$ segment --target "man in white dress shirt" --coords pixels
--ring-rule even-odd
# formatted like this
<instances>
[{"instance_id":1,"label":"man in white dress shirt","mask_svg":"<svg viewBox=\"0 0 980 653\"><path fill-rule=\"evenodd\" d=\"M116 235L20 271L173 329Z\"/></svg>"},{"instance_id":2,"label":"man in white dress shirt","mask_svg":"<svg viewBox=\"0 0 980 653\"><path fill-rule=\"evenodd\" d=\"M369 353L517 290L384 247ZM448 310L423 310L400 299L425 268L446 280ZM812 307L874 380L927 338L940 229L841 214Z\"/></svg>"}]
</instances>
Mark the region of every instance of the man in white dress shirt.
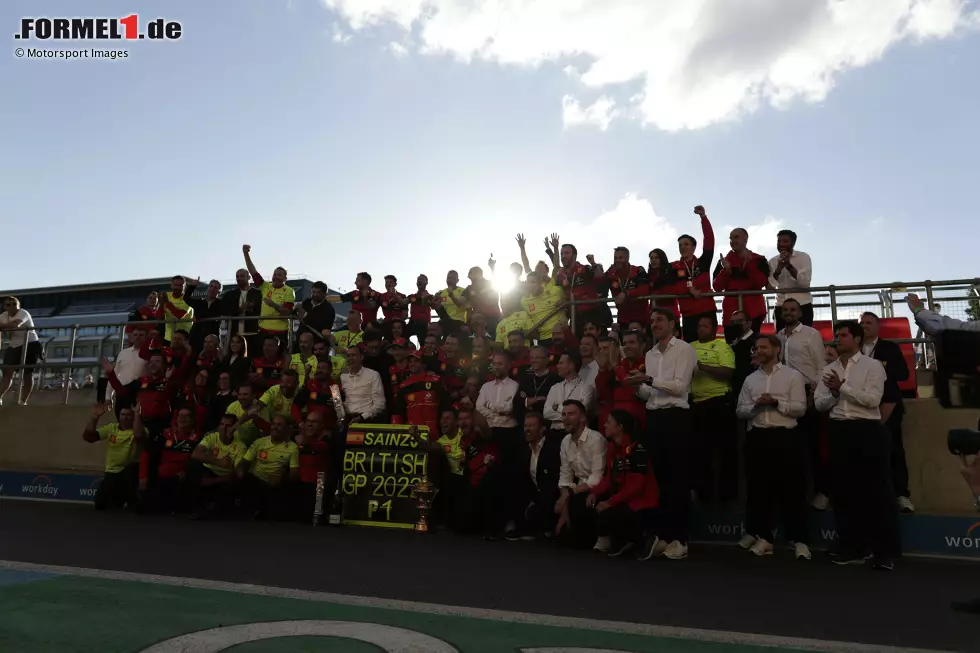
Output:
<instances>
[{"instance_id":1,"label":"man in white dress shirt","mask_svg":"<svg viewBox=\"0 0 980 653\"><path fill-rule=\"evenodd\" d=\"M796 299L786 298L782 306L783 321L786 326L776 333L782 343L781 362L800 372L806 380L808 397L808 412L800 421L799 427L803 431L808 447L809 470L813 488L814 498L812 504L815 509L824 510L828 507L830 482L828 468L821 462L820 447L820 434L816 412L812 404L812 396L821 379L821 373L825 366L825 350L822 336L819 331L801 322L801 306Z\"/></svg>"},{"instance_id":2,"label":"man in white dress shirt","mask_svg":"<svg viewBox=\"0 0 980 653\"><path fill-rule=\"evenodd\" d=\"M812 263L809 254L795 250L797 234L790 230L782 230L777 235L777 247L779 254L768 261L771 272L769 283L772 289L810 288L812 275ZM808 326L812 326L814 315L812 303L812 295L808 292L777 293L774 317L777 331L783 329L784 325L781 307L787 299L795 299L801 307L801 322Z\"/></svg>"},{"instance_id":3,"label":"man in white dress shirt","mask_svg":"<svg viewBox=\"0 0 980 653\"><path fill-rule=\"evenodd\" d=\"M493 354L492 363L494 379L482 385L475 408L484 417L492 432L492 438L499 448L501 466L502 482L509 484L516 483L520 473L519 460L524 444L524 440L515 415L514 401L519 392L519 384L509 376L511 368L511 356L505 351L498 351Z\"/></svg>"},{"instance_id":4,"label":"man in white dress shirt","mask_svg":"<svg viewBox=\"0 0 980 653\"><path fill-rule=\"evenodd\" d=\"M560 451L559 498L555 506L555 512L558 516L556 534L563 542L576 547L585 547L596 543L596 550L608 552L609 543L596 542L596 513L586 506L591 489L597 486L603 477L605 466L606 440L601 434L587 427L587 416L585 406L575 399L564 402L563 411L563 422L568 433L562 441Z\"/></svg>"},{"instance_id":5,"label":"man in white dress shirt","mask_svg":"<svg viewBox=\"0 0 980 653\"><path fill-rule=\"evenodd\" d=\"M645 447L651 453L655 474L661 485L665 540L670 542L663 554L666 558L677 560L686 558L688 553L689 516L691 497L690 456L692 425L689 396L692 379L697 365L697 355L691 345L675 337L676 318L670 310L657 308L652 311L652 329L656 343L645 357L645 373L638 370L631 371L626 382L636 387L639 397L646 401L647 429Z\"/></svg>"},{"instance_id":6,"label":"man in white dress shirt","mask_svg":"<svg viewBox=\"0 0 980 653\"><path fill-rule=\"evenodd\" d=\"M886 373L880 362L861 353L864 334L862 327L855 321L838 324L836 332L840 358L826 367L815 393L815 403L818 410L830 413L828 436L834 495L834 509L840 549L833 561L839 565L863 564L872 553L874 569L890 571L894 568L894 558L901 553L897 506L895 502L890 470L889 434L881 422L879 406L884 392Z\"/></svg>"},{"instance_id":7,"label":"man in white dress shirt","mask_svg":"<svg viewBox=\"0 0 980 653\"><path fill-rule=\"evenodd\" d=\"M805 443L796 421L806 413L807 403L804 378L799 372L778 362L781 345L780 340L772 335L761 335L756 341L755 351L760 368L747 377L739 394L736 412L739 417L749 421L744 445L747 490L745 522L746 534L738 544L758 556L771 555L773 551L774 533L779 517L788 540L794 543L796 559L811 560L811 554L808 547L806 486L804 468Z\"/></svg>"},{"instance_id":8,"label":"man in white dress shirt","mask_svg":"<svg viewBox=\"0 0 980 653\"><path fill-rule=\"evenodd\" d=\"M581 379L580 374L581 357L574 351L567 351L560 356L557 367L558 374L562 377L563 381L552 386L543 407L543 415L551 424L551 430L561 431L564 427L563 420L563 405L569 400L577 400L585 406L587 414L593 414L595 407L595 387Z\"/></svg>"},{"instance_id":9,"label":"man in white dress shirt","mask_svg":"<svg viewBox=\"0 0 980 653\"><path fill-rule=\"evenodd\" d=\"M120 351L116 357L113 369L122 386L126 386L145 375L149 363L140 356L140 350L148 336L147 327L136 324L127 334L129 345ZM130 394L117 394L113 401L114 409L117 419L122 408L128 408L133 406L135 397ZM104 403L108 386L108 378L104 376L97 382L97 397L100 403Z\"/></svg>"},{"instance_id":10,"label":"man in white dress shirt","mask_svg":"<svg viewBox=\"0 0 980 653\"><path fill-rule=\"evenodd\" d=\"M594 335L584 334L580 341L579 350L582 360L581 368L579 374L583 381L594 386L599 370L599 364L596 358L599 346L598 340Z\"/></svg>"},{"instance_id":11,"label":"man in white dress shirt","mask_svg":"<svg viewBox=\"0 0 980 653\"><path fill-rule=\"evenodd\" d=\"M359 347L351 347L347 353L347 360L348 366L341 375L341 383L344 393L345 408L348 419L353 422L368 423L375 422L384 418L386 403L383 383L378 372L363 366L363 353Z\"/></svg>"}]
</instances>

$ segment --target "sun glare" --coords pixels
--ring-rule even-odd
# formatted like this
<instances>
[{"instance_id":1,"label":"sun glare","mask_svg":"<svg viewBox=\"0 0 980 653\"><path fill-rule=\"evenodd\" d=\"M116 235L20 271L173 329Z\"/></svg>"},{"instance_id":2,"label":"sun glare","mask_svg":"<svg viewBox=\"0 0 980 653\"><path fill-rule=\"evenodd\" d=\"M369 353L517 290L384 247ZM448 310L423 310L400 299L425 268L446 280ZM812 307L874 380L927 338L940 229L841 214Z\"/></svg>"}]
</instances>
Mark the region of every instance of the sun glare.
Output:
<instances>
[{"instance_id":1,"label":"sun glare","mask_svg":"<svg viewBox=\"0 0 980 653\"><path fill-rule=\"evenodd\" d=\"M513 278L508 275L500 275L494 277L492 281L494 289L499 293L505 293L513 289L515 282Z\"/></svg>"}]
</instances>

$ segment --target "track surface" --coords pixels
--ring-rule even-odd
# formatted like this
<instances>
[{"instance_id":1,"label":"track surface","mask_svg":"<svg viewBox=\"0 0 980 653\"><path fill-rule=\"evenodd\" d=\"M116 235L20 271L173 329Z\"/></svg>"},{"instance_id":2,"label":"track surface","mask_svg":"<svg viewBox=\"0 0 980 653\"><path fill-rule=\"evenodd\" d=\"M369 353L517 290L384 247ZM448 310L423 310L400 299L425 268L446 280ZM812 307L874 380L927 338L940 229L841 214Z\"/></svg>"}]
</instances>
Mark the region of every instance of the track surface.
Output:
<instances>
[{"instance_id":1,"label":"track surface","mask_svg":"<svg viewBox=\"0 0 980 653\"><path fill-rule=\"evenodd\" d=\"M302 525L241 522L190 522L180 517L140 517L124 513L98 514L86 506L0 501L0 560L134 572L462 606L648 624L942 650L980 651L980 618L951 612L948 601L980 594L980 568L974 563L905 558L894 573L878 573L862 567L837 568L819 556L810 564L794 562L784 550L771 558L757 559L733 547L692 546L692 558L681 562L660 560L643 563L607 559L592 553L559 550L542 543L487 542L445 534L426 536L366 528L318 529Z\"/></svg>"}]
</instances>

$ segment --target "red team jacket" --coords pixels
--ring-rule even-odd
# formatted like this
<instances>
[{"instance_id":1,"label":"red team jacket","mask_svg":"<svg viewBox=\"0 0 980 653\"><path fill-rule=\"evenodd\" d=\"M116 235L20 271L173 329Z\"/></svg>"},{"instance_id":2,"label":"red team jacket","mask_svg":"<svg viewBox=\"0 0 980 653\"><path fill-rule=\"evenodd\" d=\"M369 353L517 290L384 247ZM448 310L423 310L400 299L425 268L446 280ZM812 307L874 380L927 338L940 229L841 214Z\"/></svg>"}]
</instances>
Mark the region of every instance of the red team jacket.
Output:
<instances>
[{"instance_id":1,"label":"red team jacket","mask_svg":"<svg viewBox=\"0 0 980 653\"><path fill-rule=\"evenodd\" d=\"M731 268L725 269L719 261L714 271L714 287L716 291L758 290L766 288L770 274L769 264L766 258L753 252L748 251L748 258L744 259L731 250L724 258ZM752 319L766 315L766 304L763 295L742 296L743 308ZM738 310L739 300L738 296L725 296L723 300L723 323L728 323L732 313Z\"/></svg>"},{"instance_id":2,"label":"red team jacket","mask_svg":"<svg viewBox=\"0 0 980 653\"><path fill-rule=\"evenodd\" d=\"M650 325L650 305L649 300L638 298L650 294L650 286L646 270L637 266L631 266L624 272L612 266L606 273L606 278L609 284L610 294L613 298L624 292L627 297L626 301L617 306L617 320L620 325L635 321L645 325Z\"/></svg>"},{"instance_id":3,"label":"red team jacket","mask_svg":"<svg viewBox=\"0 0 980 653\"><path fill-rule=\"evenodd\" d=\"M158 468L158 478L174 478L185 472L188 463L194 450L198 445L200 437L196 432L192 432L189 437L181 437L176 428L169 428L164 430L162 440L162 447ZM149 479L150 455L145 449L140 455L139 474L139 479Z\"/></svg>"},{"instance_id":4,"label":"red team jacket","mask_svg":"<svg viewBox=\"0 0 980 653\"><path fill-rule=\"evenodd\" d=\"M431 435L439 434L439 419L442 405L446 405L445 394L439 375L431 372L423 372L416 375L411 376L398 387L391 419L391 424L413 424L421 426L427 426Z\"/></svg>"},{"instance_id":5,"label":"red team jacket","mask_svg":"<svg viewBox=\"0 0 980 653\"><path fill-rule=\"evenodd\" d=\"M642 445L632 441L627 437L621 447L611 440L607 445L605 473L601 481L590 491L601 501L605 501L612 507L624 503L633 511L658 508L659 502L659 486L652 467L649 463L649 455Z\"/></svg>"},{"instance_id":6,"label":"red team jacket","mask_svg":"<svg viewBox=\"0 0 980 653\"><path fill-rule=\"evenodd\" d=\"M702 254L691 261L678 260L671 264L677 279L676 283L669 294L685 295L689 292L688 282L704 293L712 293L712 286L710 272L713 259L715 242L712 227L707 217L702 217ZM717 311L713 298L698 298L688 297L679 300L679 309L682 316L690 316Z\"/></svg>"}]
</instances>

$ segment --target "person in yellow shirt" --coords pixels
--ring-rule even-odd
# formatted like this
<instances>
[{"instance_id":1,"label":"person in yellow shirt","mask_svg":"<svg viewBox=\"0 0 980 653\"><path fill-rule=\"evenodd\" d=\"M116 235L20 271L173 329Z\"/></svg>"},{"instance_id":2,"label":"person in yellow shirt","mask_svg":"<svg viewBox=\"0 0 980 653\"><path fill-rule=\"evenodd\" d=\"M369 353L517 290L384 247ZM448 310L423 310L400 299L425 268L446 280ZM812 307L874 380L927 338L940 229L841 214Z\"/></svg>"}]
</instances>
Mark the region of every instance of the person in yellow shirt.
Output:
<instances>
[{"instance_id":1,"label":"person in yellow shirt","mask_svg":"<svg viewBox=\"0 0 980 653\"><path fill-rule=\"evenodd\" d=\"M558 286L553 284L543 285L540 275L536 272L532 272L527 275L526 285L528 292L521 300L522 305L530 320L529 329L537 325L534 331L540 335L539 344L546 347L550 347L554 330L557 325L565 323L567 318L564 310L557 310L565 301L563 290Z\"/></svg>"},{"instance_id":2,"label":"person in yellow shirt","mask_svg":"<svg viewBox=\"0 0 980 653\"><path fill-rule=\"evenodd\" d=\"M108 424L102 427L97 427L98 422L108 411L107 404L96 404L83 433L83 439L90 443L106 441L106 455L105 474L96 492L94 503L97 511L129 505L135 507L137 493L138 473L138 458L140 441L135 437L133 427L135 414L132 408L126 407L120 409L117 423Z\"/></svg>"},{"instance_id":3,"label":"person in yellow shirt","mask_svg":"<svg viewBox=\"0 0 980 653\"><path fill-rule=\"evenodd\" d=\"M217 511L224 512L233 506L237 481L234 471L243 458L247 448L235 435L235 426L238 419L232 414L226 414L221 418L217 431L207 433L192 454L192 462L188 468L189 484L192 496L191 500L192 510L191 519L200 519Z\"/></svg>"},{"instance_id":4,"label":"person in yellow shirt","mask_svg":"<svg viewBox=\"0 0 980 653\"><path fill-rule=\"evenodd\" d=\"M725 340L717 337L718 323L715 314L700 317L697 330L698 340L692 344L698 359L698 365L691 383L692 417L695 437L691 455L692 487L701 502L731 502L737 500L739 471L737 440L731 394L735 365L735 354Z\"/></svg>"},{"instance_id":5,"label":"person in yellow shirt","mask_svg":"<svg viewBox=\"0 0 980 653\"><path fill-rule=\"evenodd\" d=\"M332 334L331 340L337 354L344 354L348 349L363 344L364 332L362 329L362 316L360 312L352 309L348 315L347 320L347 329L342 330Z\"/></svg>"},{"instance_id":6,"label":"person in yellow shirt","mask_svg":"<svg viewBox=\"0 0 980 653\"><path fill-rule=\"evenodd\" d=\"M298 373L298 387L303 387L308 376L311 377L315 374L317 367L317 358L314 352L314 337L312 333L308 332L304 332L299 335L298 342L299 352L291 356L290 360L289 369Z\"/></svg>"},{"instance_id":7,"label":"person in yellow shirt","mask_svg":"<svg viewBox=\"0 0 980 653\"><path fill-rule=\"evenodd\" d=\"M445 461L445 473L442 477L445 486L440 494L442 499L437 494L437 501L435 507L436 520L446 523L450 514L457 513L452 508L465 496L466 488L465 470L466 456L463 444L463 433L459 426L457 408L447 407L441 411L439 423L440 436L437 440L436 444Z\"/></svg>"},{"instance_id":8,"label":"person in yellow shirt","mask_svg":"<svg viewBox=\"0 0 980 653\"><path fill-rule=\"evenodd\" d=\"M235 437L248 447L263 434L263 424L267 423L271 417L268 409L261 405L255 398L255 391L251 385L245 384L240 387L237 393L237 400L231 403L226 410L226 413L235 416L237 421L234 429Z\"/></svg>"},{"instance_id":9,"label":"person in yellow shirt","mask_svg":"<svg viewBox=\"0 0 980 653\"><path fill-rule=\"evenodd\" d=\"M526 311L518 311L508 316L503 318L497 325L496 329L495 342L504 346L508 344L508 335L515 331L520 331L525 333L531 328L532 324L530 317Z\"/></svg>"},{"instance_id":10,"label":"person in yellow shirt","mask_svg":"<svg viewBox=\"0 0 980 653\"><path fill-rule=\"evenodd\" d=\"M190 333L194 323L194 310L186 300L186 281L183 276L177 275L172 278L170 292L164 292L160 294L164 320L166 321L164 332L164 338L167 344L171 342L175 331L180 330Z\"/></svg>"},{"instance_id":11,"label":"person in yellow shirt","mask_svg":"<svg viewBox=\"0 0 980 653\"><path fill-rule=\"evenodd\" d=\"M463 296L464 289L458 286L459 280L458 271L450 270L447 275L447 287L435 294L433 302L441 321L446 321L443 330L444 334L459 333L467 321L467 313Z\"/></svg>"},{"instance_id":12,"label":"person in yellow shirt","mask_svg":"<svg viewBox=\"0 0 980 653\"><path fill-rule=\"evenodd\" d=\"M256 517L268 517L276 519L288 519L290 515L288 500L290 484L299 481L299 447L292 441L293 425L291 419L277 415L271 421L269 435L258 439L248 448L237 468L238 477L242 480L242 504L254 511Z\"/></svg>"},{"instance_id":13,"label":"person in yellow shirt","mask_svg":"<svg viewBox=\"0 0 980 653\"><path fill-rule=\"evenodd\" d=\"M290 328L290 322L287 318L292 315L295 302L295 290L286 284L287 278L287 270L282 267L275 268L271 282L265 281L260 273L256 269L250 257L250 244L242 246L247 269L252 278L254 284L259 290L263 299L258 326L261 335L273 335L279 338L281 355L288 340L288 332Z\"/></svg>"},{"instance_id":14,"label":"person in yellow shirt","mask_svg":"<svg viewBox=\"0 0 980 653\"><path fill-rule=\"evenodd\" d=\"M291 417L292 405L298 391L298 374L292 369L284 371L279 384L271 386L262 396L258 403L263 407L268 408L273 417L278 416Z\"/></svg>"}]
</instances>

